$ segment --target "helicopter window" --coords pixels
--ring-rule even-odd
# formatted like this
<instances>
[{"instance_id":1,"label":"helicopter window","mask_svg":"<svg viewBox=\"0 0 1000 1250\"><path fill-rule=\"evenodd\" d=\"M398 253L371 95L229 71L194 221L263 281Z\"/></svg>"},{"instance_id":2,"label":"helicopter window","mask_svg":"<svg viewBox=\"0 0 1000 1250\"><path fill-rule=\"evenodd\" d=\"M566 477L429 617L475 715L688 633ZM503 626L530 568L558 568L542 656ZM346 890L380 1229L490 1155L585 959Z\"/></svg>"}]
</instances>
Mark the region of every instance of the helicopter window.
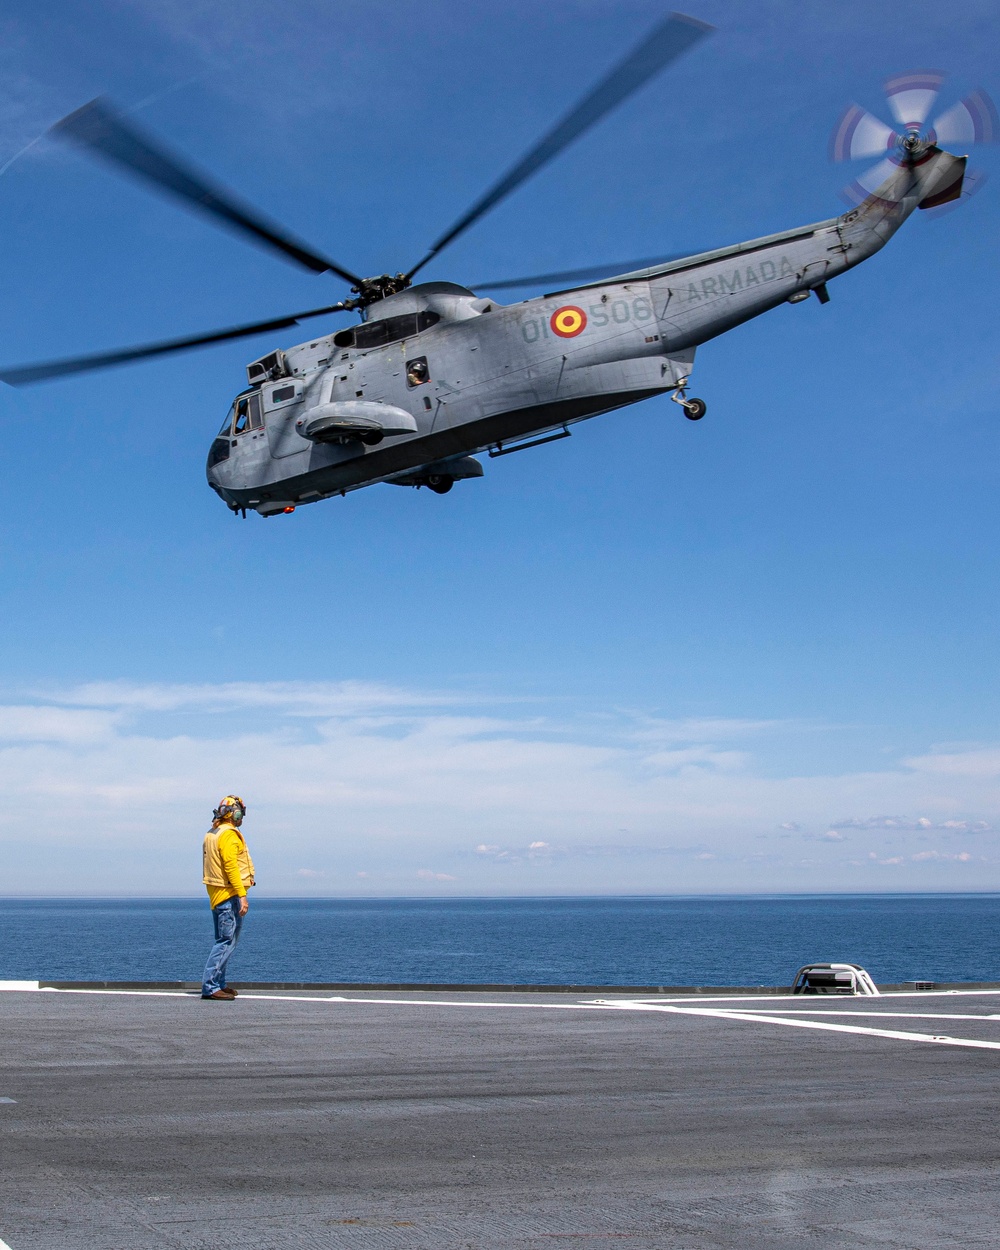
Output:
<instances>
[{"instance_id":1,"label":"helicopter window","mask_svg":"<svg viewBox=\"0 0 1000 1250\"><path fill-rule=\"evenodd\" d=\"M408 386L412 388L419 386L429 381L429 370L426 357L420 357L406 362L406 373Z\"/></svg>"},{"instance_id":2,"label":"helicopter window","mask_svg":"<svg viewBox=\"0 0 1000 1250\"><path fill-rule=\"evenodd\" d=\"M277 387L270 392L269 401L272 406L285 402L294 398L296 393L296 389L294 385Z\"/></svg>"},{"instance_id":3,"label":"helicopter window","mask_svg":"<svg viewBox=\"0 0 1000 1250\"><path fill-rule=\"evenodd\" d=\"M220 437L213 441L209 454L208 461L208 467L210 468L229 458L230 452L230 443L228 437ZM229 423L223 430L224 435L228 436L229 432Z\"/></svg>"},{"instance_id":4,"label":"helicopter window","mask_svg":"<svg viewBox=\"0 0 1000 1250\"><path fill-rule=\"evenodd\" d=\"M235 419L233 427L233 435L240 435L251 429L260 429L263 425L259 392L237 398L235 409Z\"/></svg>"},{"instance_id":5,"label":"helicopter window","mask_svg":"<svg viewBox=\"0 0 1000 1250\"><path fill-rule=\"evenodd\" d=\"M228 436L231 432L233 420L233 407L231 407L222 427L220 431L220 437Z\"/></svg>"},{"instance_id":6,"label":"helicopter window","mask_svg":"<svg viewBox=\"0 0 1000 1250\"><path fill-rule=\"evenodd\" d=\"M339 332L334 338L334 344L338 347L353 347L359 350L367 350L413 336L435 325L440 319L440 314L428 311L422 311L371 322L365 322L350 329Z\"/></svg>"},{"instance_id":7,"label":"helicopter window","mask_svg":"<svg viewBox=\"0 0 1000 1250\"><path fill-rule=\"evenodd\" d=\"M249 397L243 397L236 402L236 414L233 429L233 433L237 435L244 433L249 429Z\"/></svg>"}]
</instances>

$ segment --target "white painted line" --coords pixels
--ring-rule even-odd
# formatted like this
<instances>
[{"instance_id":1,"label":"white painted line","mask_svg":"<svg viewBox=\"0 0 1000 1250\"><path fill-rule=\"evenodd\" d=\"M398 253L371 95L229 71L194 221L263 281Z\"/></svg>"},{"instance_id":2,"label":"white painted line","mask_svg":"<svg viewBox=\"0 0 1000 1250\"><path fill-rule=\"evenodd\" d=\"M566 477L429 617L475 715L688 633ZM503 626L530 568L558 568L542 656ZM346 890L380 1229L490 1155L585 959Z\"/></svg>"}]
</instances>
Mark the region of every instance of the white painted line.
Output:
<instances>
[{"instance_id":1,"label":"white painted line","mask_svg":"<svg viewBox=\"0 0 1000 1250\"><path fill-rule=\"evenodd\" d=\"M7 991L26 991L39 989L39 981L17 980L0 980L0 992ZM3 1243L0 1241L0 1250L4 1250Z\"/></svg>"},{"instance_id":2,"label":"white painted line","mask_svg":"<svg viewBox=\"0 0 1000 1250\"><path fill-rule=\"evenodd\" d=\"M804 1008L797 1011L789 1009L773 1009L767 1008L753 1014L784 1015L815 1015L902 1018L909 1019L990 1021L994 1022L1000 1019L1000 1015L992 1014L986 1015L980 1014L930 1013L826 1009L820 1008Z\"/></svg>"},{"instance_id":3,"label":"white painted line","mask_svg":"<svg viewBox=\"0 0 1000 1250\"><path fill-rule=\"evenodd\" d=\"M924 1043L932 1043L978 1049L1000 1050L1000 1041L955 1038L948 1036L835 1024L784 1016L725 1011L720 1009L679 1007L668 1005L654 1005L636 1002L631 1004L607 1004L605 1010L638 1010L697 1016L751 1023L758 1023L886 1038L894 1040Z\"/></svg>"},{"instance_id":4,"label":"white painted line","mask_svg":"<svg viewBox=\"0 0 1000 1250\"><path fill-rule=\"evenodd\" d=\"M0 1250L11 1250L7 1243L0 1238Z\"/></svg>"},{"instance_id":5,"label":"white painted line","mask_svg":"<svg viewBox=\"0 0 1000 1250\"><path fill-rule=\"evenodd\" d=\"M98 989L66 989L48 986L36 986L39 992L47 994L68 994L118 996L146 996L190 998L200 996L194 991L161 991Z\"/></svg>"},{"instance_id":6,"label":"white painted line","mask_svg":"<svg viewBox=\"0 0 1000 1250\"><path fill-rule=\"evenodd\" d=\"M412 999L327 997L323 998L277 994L254 994L241 992L240 998L245 1000L296 1001L352 1004L395 1005L414 1007L426 1006L464 1008L483 1008L545 1010L594 1010L596 1005L592 1003L493 1002L479 1001Z\"/></svg>"},{"instance_id":7,"label":"white painted line","mask_svg":"<svg viewBox=\"0 0 1000 1250\"><path fill-rule=\"evenodd\" d=\"M630 1001L657 1004L663 1003L672 1004L731 1002L744 1002L767 1003L788 1001L802 1004L809 1001L859 1001L865 1001L869 996L827 995L808 996L789 993L766 995L724 995L644 996L626 999ZM881 996L892 1001L899 999L962 996L1000 996L1000 989L977 989L972 990L914 991L891 991ZM592 1001L608 1002L623 1001L609 999Z\"/></svg>"},{"instance_id":8,"label":"white painted line","mask_svg":"<svg viewBox=\"0 0 1000 1250\"><path fill-rule=\"evenodd\" d=\"M333 996L254 993L242 990L237 1002L271 1001L287 1002L366 1004L414 1006L466 1007L513 1009L588 1010L602 1009L592 1003L482 1002L418 999L392 999L350 998ZM197 991L161 991L98 989L63 989L44 986L39 992L46 993L77 995L170 997L201 1001Z\"/></svg>"}]
</instances>

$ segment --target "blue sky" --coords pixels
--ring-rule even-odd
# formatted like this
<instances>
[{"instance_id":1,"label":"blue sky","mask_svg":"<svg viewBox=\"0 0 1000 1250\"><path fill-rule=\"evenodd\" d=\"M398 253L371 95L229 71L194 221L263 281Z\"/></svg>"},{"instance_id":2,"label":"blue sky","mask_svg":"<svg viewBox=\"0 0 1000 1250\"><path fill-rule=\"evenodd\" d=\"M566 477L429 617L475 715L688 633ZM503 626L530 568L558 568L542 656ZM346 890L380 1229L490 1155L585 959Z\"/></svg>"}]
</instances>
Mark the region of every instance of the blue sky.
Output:
<instances>
[{"instance_id":1,"label":"blue sky","mask_svg":"<svg viewBox=\"0 0 1000 1250\"><path fill-rule=\"evenodd\" d=\"M205 816L225 790L246 792L249 829L269 894L467 894L1000 888L997 336L998 153L985 147L972 160L994 180L949 216L916 215L882 254L831 285L831 303L783 307L699 350L694 387L710 414L695 425L663 398L578 426L572 439L496 462L445 497L381 486L269 521L233 519L204 483L204 453L250 361L295 332L0 396L7 497L0 519L0 893L194 893ZM96 2L7 5L0 21L0 219L5 244L0 356L6 364L184 334L334 301L346 292L335 280L303 274L39 135L58 118L100 93L320 249L362 273L405 266L666 11L644 0L530 3L250 1ZM836 214L851 169L827 163L828 133L851 99L884 114L880 83L893 72L931 65L949 71L943 104L979 84L1000 98L994 60L1000 17L993 4L877 6L706 1L687 10L720 29L470 231L425 274L461 282L732 243Z\"/></svg>"}]
</instances>

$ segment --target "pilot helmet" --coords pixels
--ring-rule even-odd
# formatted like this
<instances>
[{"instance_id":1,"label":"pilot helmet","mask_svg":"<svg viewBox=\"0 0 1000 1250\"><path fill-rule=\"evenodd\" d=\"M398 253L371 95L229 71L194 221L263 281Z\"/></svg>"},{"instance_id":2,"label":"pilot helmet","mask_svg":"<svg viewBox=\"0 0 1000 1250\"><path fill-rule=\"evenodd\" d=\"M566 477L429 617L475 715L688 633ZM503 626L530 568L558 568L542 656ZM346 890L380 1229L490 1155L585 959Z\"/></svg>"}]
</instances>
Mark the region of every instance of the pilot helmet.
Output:
<instances>
[{"instance_id":1,"label":"pilot helmet","mask_svg":"<svg viewBox=\"0 0 1000 1250\"><path fill-rule=\"evenodd\" d=\"M236 795L227 795L221 801L213 813L213 820L230 823L237 827L241 825L246 812L246 806L242 798Z\"/></svg>"}]
</instances>

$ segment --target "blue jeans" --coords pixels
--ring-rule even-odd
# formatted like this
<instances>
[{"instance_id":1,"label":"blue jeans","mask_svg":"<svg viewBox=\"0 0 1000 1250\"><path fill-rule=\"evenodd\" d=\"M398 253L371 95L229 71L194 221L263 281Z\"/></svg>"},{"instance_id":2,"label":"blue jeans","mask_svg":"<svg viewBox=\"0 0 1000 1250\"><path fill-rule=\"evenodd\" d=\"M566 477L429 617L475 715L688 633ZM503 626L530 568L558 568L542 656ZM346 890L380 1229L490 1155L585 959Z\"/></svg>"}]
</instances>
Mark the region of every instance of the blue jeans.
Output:
<instances>
[{"instance_id":1,"label":"blue jeans","mask_svg":"<svg viewBox=\"0 0 1000 1250\"><path fill-rule=\"evenodd\" d=\"M230 897L212 909L215 937L215 942L208 957L203 977L202 994L211 994L226 987L226 966L239 938L244 917L239 914L239 898Z\"/></svg>"}]
</instances>

